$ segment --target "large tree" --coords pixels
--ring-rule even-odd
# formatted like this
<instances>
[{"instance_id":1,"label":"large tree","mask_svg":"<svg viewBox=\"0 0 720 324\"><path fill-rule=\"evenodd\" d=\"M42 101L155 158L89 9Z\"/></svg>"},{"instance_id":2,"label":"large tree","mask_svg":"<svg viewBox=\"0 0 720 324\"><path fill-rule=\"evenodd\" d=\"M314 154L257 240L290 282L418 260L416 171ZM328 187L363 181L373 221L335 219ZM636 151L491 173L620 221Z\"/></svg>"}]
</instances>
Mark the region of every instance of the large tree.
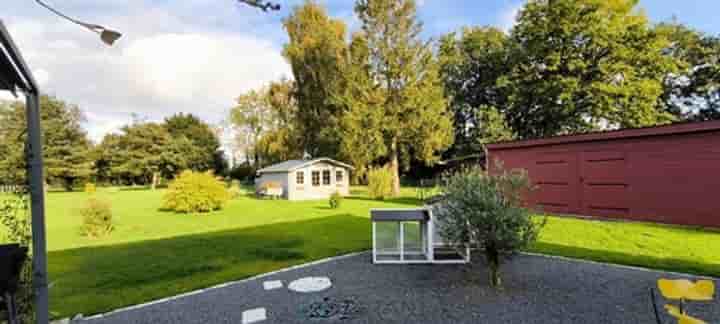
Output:
<instances>
[{"instance_id":1,"label":"large tree","mask_svg":"<svg viewBox=\"0 0 720 324\"><path fill-rule=\"evenodd\" d=\"M273 113L270 106L267 86L257 90L251 90L239 96L236 101L236 106L231 109L230 114L230 120L234 127L236 132L236 141L241 143L245 150L245 156L249 160L251 156L256 169L260 167L261 163L261 151L257 148L263 136L271 129L273 121Z\"/></svg>"},{"instance_id":2,"label":"large tree","mask_svg":"<svg viewBox=\"0 0 720 324\"><path fill-rule=\"evenodd\" d=\"M328 17L326 10L315 1L307 0L303 5L295 8L290 16L283 21L290 40L285 46L283 53L291 66L296 85L295 94L298 108L296 116L297 131L302 135L300 145L305 152L312 156L336 156L339 149L338 125L341 109L331 98L336 89L343 88L342 66L347 52L345 24L340 20Z\"/></svg>"},{"instance_id":3,"label":"large tree","mask_svg":"<svg viewBox=\"0 0 720 324\"><path fill-rule=\"evenodd\" d=\"M430 164L439 158L439 154L452 143L452 122L443 91L443 86L439 76L439 68L430 45L420 38L421 24L417 21L415 1L410 0L361 0L356 3L355 10L362 24L361 43L366 49L367 62L356 62L368 70L365 82L354 81L348 85L356 95L346 100L348 106L343 131L344 148L363 147L363 153L374 160L386 160L394 175L393 193L397 195L400 189L399 176L400 163L407 167L413 158ZM349 149L348 154L354 154Z\"/></svg>"},{"instance_id":4,"label":"large tree","mask_svg":"<svg viewBox=\"0 0 720 324\"><path fill-rule=\"evenodd\" d=\"M178 140L184 137L192 144L184 154L188 164L188 168L197 171L203 171L214 170L216 174L221 174L223 170L218 170L217 166L223 163L217 159L222 159L222 154L217 154L220 149L220 142L217 135L209 125L192 114L184 114L180 113L165 119L164 125L173 139Z\"/></svg>"},{"instance_id":5,"label":"large tree","mask_svg":"<svg viewBox=\"0 0 720 324\"><path fill-rule=\"evenodd\" d=\"M294 96L295 84L293 81L283 79L279 81L271 82L266 93L267 99L266 101L271 111L272 118L268 130L262 137L256 147L262 157L264 163L270 164L292 159L299 159L303 157L302 140L302 135L298 130L297 119L298 109L297 102Z\"/></svg>"},{"instance_id":6,"label":"large tree","mask_svg":"<svg viewBox=\"0 0 720 324\"><path fill-rule=\"evenodd\" d=\"M110 171L98 171L102 174L108 173L113 180L134 184L150 184L154 188L159 181L160 177L171 178L191 166L187 158L187 153L196 149L192 141L185 137L173 138L164 125L156 123L138 123L123 127L120 134L107 134L99 146L99 160L96 165L106 168Z\"/></svg>"},{"instance_id":7,"label":"large tree","mask_svg":"<svg viewBox=\"0 0 720 324\"><path fill-rule=\"evenodd\" d=\"M304 134L298 118L298 106L295 96L295 82L283 79L272 82L258 90L252 90L240 96L237 101L237 105L230 110L230 120L234 127L237 134L236 141L246 149L246 156L252 157L255 169L268 164L285 160L302 158L303 154L302 144Z\"/></svg>"},{"instance_id":8,"label":"large tree","mask_svg":"<svg viewBox=\"0 0 720 324\"><path fill-rule=\"evenodd\" d=\"M539 137L606 127L638 127L673 121L674 116L658 105L658 99L663 91L663 81L668 74L677 71L677 60L663 52L669 45L667 38L650 27L647 17L637 7L638 0L530 0L519 13L518 20L511 33L512 40L516 47L513 54L510 73L497 82L509 96L505 111L511 126L523 137Z\"/></svg>"},{"instance_id":9,"label":"large tree","mask_svg":"<svg viewBox=\"0 0 720 324\"><path fill-rule=\"evenodd\" d=\"M463 29L459 35L454 32L444 36L440 39L439 58L446 92L454 118L455 138L452 148L445 153L447 157L460 156L479 152L483 150L482 145L488 142L513 139L514 133L509 127L502 109L506 106L508 99L507 95L497 83L499 78L508 74L511 68L509 59L512 44L505 32L493 27L475 27Z\"/></svg>"},{"instance_id":10,"label":"large tree","mask_svg":"<svg viewBox=\"0 0 720 324\"><path fill-rule=\"evenodd\" d=\"M720 119L720 38L704 34L677 22L659 24L656 28L659 33L666 35L671 42L667 49L667 53L681 62L682 69L677 73L668 75L665 82L665 90L661 99L661 103L669 112L690 120L703 120Z\"/></svg>"},{"instance_id":11,"label":"large tree","mask_svg":"<svg viewBox=\"0 0 720 324\"><path fill-rule=\"evenodd\" d=\"M92 173L92 160L90 154L91 143L81 124L84 118L82 112L78 107L51 96L43 95L40 99L41 122L43 126L43 153L45 165L45 174L48 181L53 184L58 184L70 191L79 181L89 178ZM25 182L25 170L24 145L27 134L24 103L19 102L0 104L0 178L15 184Z\"/></svg>"}]
</instances>

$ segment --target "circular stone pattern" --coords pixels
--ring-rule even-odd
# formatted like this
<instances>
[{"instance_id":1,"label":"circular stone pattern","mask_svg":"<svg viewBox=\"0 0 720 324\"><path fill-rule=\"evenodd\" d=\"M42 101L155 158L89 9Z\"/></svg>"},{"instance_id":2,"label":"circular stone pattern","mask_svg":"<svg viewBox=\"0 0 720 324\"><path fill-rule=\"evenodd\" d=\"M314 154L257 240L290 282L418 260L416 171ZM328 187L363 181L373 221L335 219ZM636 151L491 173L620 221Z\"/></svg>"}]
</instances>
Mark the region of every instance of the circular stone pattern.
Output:
<instances>
[{"instance_id":1,"label":"circular stone pattern","mask_svg":"<svg viewBox=\"0 0 720 324\"><path fill-rule=\"evenodd\" d=\"M325 290L331 287L332 284L330 279L326 277L305 277L292 282L288 285L288 289L298 292L305 293L317 292Z\"/></svg>"}]
</instances>

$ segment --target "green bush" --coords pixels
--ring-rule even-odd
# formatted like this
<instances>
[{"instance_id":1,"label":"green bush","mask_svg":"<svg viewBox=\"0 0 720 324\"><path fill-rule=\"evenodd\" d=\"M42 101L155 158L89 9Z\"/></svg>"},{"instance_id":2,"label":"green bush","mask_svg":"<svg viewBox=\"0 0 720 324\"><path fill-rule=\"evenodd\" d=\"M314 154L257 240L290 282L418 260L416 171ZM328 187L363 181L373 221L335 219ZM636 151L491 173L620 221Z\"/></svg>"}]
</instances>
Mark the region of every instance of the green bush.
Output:
<instances>
[{"instance_id":1,"label":"green bush","mask_svg":"<svg viewBox=\"0 0 720 324\"><path fill-rule=\"evenodd\" d=\"M217 180L211 172L199 173L201 172L184 171L175 180L171 182L168 189L163 198L162 209L173 211L180 213L202 213L222 209L227 201L231 198L225 184L221 181Z\"/></svg>"},{"instance_id":2,"label":"green bush","mask_svg":"<svg viewBox=\"0 0 720 324\"><path fill-rule=\"evenodd\" d=\"M93 183L86 183L84 188L84 192L90 194L95 194L96 192L96 185Z\"/></svg>"},{"instance_id":3,"label":"green bush","mask_svg":"<svg viewBox=\"0 0 720 324\"><path fill-rule=\"evenodd\" d=\"M373 199L383 200L388 197L392 196L393 179L393 175L390 169L385 167L380 168L373 168L368 171L368 190L369 196Z\"/></svg>"},{"instance_id":4,"label":"green bush","mask_svg":"<svg viewBox=\"0 0 720 324\"><path fill-rule=\"evenodd\" d=\"M92 197L87 200L86 205L80 209L80 214L82 217L82 224L80 228L80 234L83 236L95 238L109 234L113 229L111 203Z\"/></svg>"},{"instance_id":5,"label":"green bush","mask_svg":"<svg viewBox=\"0 0 720 324\"><path fill-rule=\"evenodd\" d=\"M330 196L329 201L329 205L331 209L335 209L339 208L341 204L343 199L342 195L340 195L340 193L336 191Z\"/></svg>"},{"instance_id":6,"label":"green bush","mask_svg":"<svg viewBox=\"0 0 720 324\"><path fill-rule=\"evenodd\" d=\"M495 173L489 175L479 168L467 169L450 176L447 183L443 188L443 197L436 206L435 211L439 232L445 241L453 246L470 246L483 252L488 265L491 285L497 287L501 285L500 268L501 263L519 251L530 246L535 241L545 221L537 222L533 220L531 212L523 206L521 197L531 189L526 172L510 172L503 170L500 165Z\"/></svg>"},{"instance_id":7,"label":"green bush","mask_svg":"<svg viewBox=\"0 0 720 324\"><path fill-rule=\"evenodd\" d=\"M228 192L230 199L234 200L240 198L244 193L244 191L240 189L240 188L236 186L233 186L228 189Z\"/></svg>"},{"instance_id":8,"label":"green bush","mask_svg":"<svg viewBox=\"0 0 720 324\"><path fill-rule=\"evenodd\" d=\"M29 211L29 201L28 197L22 194L15 193L4 196L0 195L0 243L17 243L24 247L30 249L31 239L31 225ZM23 266L20 278L19 288L15 296L19 320L20 323L34 323L34 292L32 282L33 278L32 267L32 250L29 254ZM4 305L0 307L0 324L7 316Z\"/></svg>"}]
</instances>

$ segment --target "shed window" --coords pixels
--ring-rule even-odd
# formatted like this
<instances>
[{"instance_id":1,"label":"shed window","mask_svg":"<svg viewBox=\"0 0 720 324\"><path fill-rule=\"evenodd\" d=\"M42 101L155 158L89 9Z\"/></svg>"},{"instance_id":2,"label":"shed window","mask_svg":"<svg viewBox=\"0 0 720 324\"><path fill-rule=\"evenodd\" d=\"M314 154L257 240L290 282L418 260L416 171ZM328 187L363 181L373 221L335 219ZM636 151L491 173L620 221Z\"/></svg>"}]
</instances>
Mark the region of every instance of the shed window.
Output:
<instances>
[{"instance_id":1,"label":"shed window","mask_svg":"<svg viewBox=\"0 0 720 324\"><path fill-rule=\"evenodd\" d=\"M312 185L315 186L319 186L320 184L320 172L318 171L312 171Z\"/></svg>"},{"instance_id":2,"label":"shed window","mask_svg":"<svg viewBox=\"0 0 720 324\"><path fill-rule=\"evenodd\" d=\"M330 185L331 181L331 175L330 170L323 170L323 185Z\"/></svg>"},{"instance_id":3,"label":"shed window","mask_svg":"<svg viewBox=\"0 0 720 324\"><path fill-rule=\"evenodd\" d=\"M304 172L300 171L299 171L297 172L296 173L296 183L300 185L304 184Z\"/></svg>"},{"instance_id":4,"label":"shed window","mask_svg":"<svg viewBox=\"0 0 720 324\"><path fill-rule=\"evenodd\" d=\"M337 171L336 172L336 183L341 184L342 184L343 180L343 171L339 170Z\"/></svg>"}]
</instances>

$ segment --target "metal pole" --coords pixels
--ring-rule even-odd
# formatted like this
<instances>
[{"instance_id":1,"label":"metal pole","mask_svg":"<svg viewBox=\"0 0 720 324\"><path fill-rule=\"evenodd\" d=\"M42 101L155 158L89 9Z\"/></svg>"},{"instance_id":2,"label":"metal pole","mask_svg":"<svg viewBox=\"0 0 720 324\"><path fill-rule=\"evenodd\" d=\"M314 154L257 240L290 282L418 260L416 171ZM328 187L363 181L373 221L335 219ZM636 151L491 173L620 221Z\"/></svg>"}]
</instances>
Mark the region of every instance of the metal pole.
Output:
<instances>
[{"instance_id":1,"label":"metal pole","mask_svg":"<svg viewBox=\"0 0 720 324\"><path fill-rule=\"evenodd\" d=\"M35 301L36 323L43 324L49 323L49 312L47 274L46 245L45 216L44 188L42 142L39 102L39 92L28 92L26 96L26 114L28 130L28 154L27 159L30 197L31 202L33 257L33 284L35 292Z\"/></svg>"}]
</instances>

